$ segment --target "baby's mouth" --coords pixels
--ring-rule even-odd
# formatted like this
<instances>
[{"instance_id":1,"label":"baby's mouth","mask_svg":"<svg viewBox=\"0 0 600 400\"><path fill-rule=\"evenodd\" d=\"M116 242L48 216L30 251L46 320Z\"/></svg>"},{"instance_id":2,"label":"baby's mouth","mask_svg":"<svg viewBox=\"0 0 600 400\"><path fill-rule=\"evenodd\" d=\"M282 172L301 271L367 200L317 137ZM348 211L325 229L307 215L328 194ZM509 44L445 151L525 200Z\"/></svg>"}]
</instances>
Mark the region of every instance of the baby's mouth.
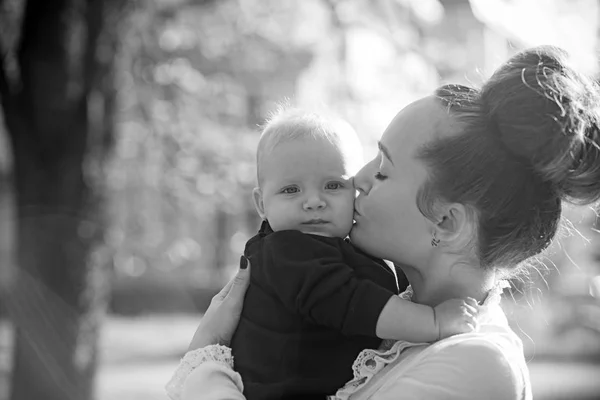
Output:
<instances>
[{"instance_id":1,"label":"baby's mouth","mask_svg":"<svg viewBox=\"0 0 600 400\"><path fill-rule=\"evenodd\" d=\"M321 219L312 219L302 223L305 225L315 225L324 224L328 223L328 221Z\"/></svg>"}]
</instances>

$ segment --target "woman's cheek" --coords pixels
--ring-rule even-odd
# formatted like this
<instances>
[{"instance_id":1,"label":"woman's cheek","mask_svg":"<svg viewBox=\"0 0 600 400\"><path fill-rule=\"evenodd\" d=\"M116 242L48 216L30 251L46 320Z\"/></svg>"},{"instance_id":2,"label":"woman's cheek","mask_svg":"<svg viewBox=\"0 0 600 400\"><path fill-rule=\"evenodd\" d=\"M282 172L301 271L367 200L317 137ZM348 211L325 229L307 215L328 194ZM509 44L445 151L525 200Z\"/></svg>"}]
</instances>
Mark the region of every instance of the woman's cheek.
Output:
<instances>
[{"instance_id":1,"label":"woman's cheek","mask_svg":"<svg viewBox=\"0 0 600 400\"><path fill-rule=\"evenodd\" d=\"M379 201L378 194L376 190L372 190L368 197L366 199L365 204L365 208L366 208L365 212L370 220L376 221L380 220L379 216L383 211L384 204Z\"/></svg>"}]
</instances>

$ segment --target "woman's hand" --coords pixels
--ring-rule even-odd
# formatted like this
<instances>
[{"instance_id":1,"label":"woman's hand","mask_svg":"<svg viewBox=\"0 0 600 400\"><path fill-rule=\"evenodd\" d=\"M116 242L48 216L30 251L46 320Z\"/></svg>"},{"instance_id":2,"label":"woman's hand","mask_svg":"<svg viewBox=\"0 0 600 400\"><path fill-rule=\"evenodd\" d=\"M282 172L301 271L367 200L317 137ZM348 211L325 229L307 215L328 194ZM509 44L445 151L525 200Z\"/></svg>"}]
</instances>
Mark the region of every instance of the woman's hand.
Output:
<instances>
[{"instance_id":1,"label":"woman's hand","mask_svg":"<svg viewBox=\"0 0 600 400\"><path fill-rule=\"evenodd\" d=\"M233 335L237 327L243 306L244 297L250 281L250 265L249 260L242 255L240 263L240 268L237 273L218 294L213 297L209 307L202 318L199 325L189 346L188 351L195 350L210 345L216 344L229 345Z\"/></svg>"}]
</instances>

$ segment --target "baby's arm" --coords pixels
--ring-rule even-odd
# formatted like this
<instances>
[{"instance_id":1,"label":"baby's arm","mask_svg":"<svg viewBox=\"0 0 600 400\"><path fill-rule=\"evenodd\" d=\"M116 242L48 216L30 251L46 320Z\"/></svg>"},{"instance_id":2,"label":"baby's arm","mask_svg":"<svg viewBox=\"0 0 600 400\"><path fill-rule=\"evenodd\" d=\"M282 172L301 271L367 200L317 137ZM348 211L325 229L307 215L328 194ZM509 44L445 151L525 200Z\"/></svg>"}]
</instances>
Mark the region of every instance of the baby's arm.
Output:
<instances>
[{"instance_id":1,"label":"baby's arm","mask_svg":"<svg viewBox=\"0 0 600 400\"><path fill-rule=\"evenodd\" d=\"M466 300L458 299L450 299L433 308L428 306L414 303L394 296L388 302L382 311L377 322L376 331L377 336L384 339L404 340L414 342L432 342L453 335L473 331L476 326L476 317L478 308L476 300L470 298Z\"/></svg>"},{"instance_id":2,"label":"baby's arm","mask_svg":"<svg viewBox=\"0 0 600 400\"><path fill-rule=\"evenodd\" d=\"M336 329L346 335L362 335L376 337L376 328L377 320L382 310L394 293L369 280L357 278L353 269L344 262L343 255L338 247L297 231L280 231L265 237L263 252L265 256L260 266L253 265L253 278L255 283L261 286L279 300L286 308L301 315L316 324ZM373 268L382 268L375 264Z\"/></svg>"}]
</instances>

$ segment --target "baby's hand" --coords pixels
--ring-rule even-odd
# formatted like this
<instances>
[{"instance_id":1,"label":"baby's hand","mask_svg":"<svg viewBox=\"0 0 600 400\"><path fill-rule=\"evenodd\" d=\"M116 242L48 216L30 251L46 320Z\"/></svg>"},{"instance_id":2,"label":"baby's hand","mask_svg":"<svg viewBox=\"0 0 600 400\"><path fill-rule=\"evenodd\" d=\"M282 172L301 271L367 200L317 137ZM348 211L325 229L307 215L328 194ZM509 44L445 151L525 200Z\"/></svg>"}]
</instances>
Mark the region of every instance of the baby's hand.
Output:
<instances>
[{"instance_id":1,"label":"baby's hand","mask_svg":"<svg viewBox=\"0 0 600 400\"><path fill-rule=\"evenodd\" d=\"M478 305L476 300L472 298L465 299L450 299L440 304L434 308L435 321L438 328L439 335L438 340L457 334L475 331L477 327L477 317L479 310Z\"/></svg>"}]
</instances>

